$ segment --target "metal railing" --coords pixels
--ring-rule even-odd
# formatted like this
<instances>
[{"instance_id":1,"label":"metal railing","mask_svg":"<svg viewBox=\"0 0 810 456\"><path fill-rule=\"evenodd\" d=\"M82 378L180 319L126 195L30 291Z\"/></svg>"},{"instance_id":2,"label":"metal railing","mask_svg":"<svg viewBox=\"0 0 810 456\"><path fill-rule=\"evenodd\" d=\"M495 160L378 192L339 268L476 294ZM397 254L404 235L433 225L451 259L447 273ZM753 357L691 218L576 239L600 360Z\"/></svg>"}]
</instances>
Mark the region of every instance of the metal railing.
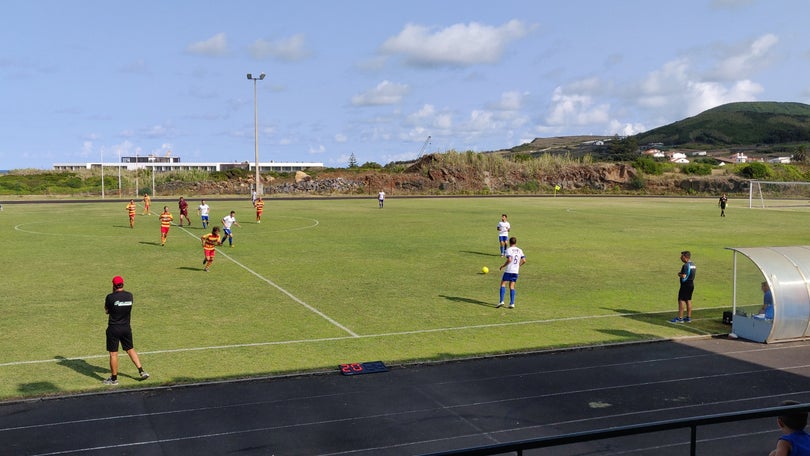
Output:
<instances>
[{"instance_id":1,"label":"metal railing","mask_svg":"<svg viewBox=\"0 0 810 456\"><path fill-rule=\"evenodd\" d=\"M426 454L425 456L488 456L512 453L522 456L525 450L544 448L642 434L687 428L691 428L690 449L690 455L695 456L697 443L697 428L701 426L734 422L782 415L789 412L810 412L810 404L805 403L752 410L662 421L644 424L625 426L607 429L581 432L491 445Z\"/></svg>"}]
</instances>

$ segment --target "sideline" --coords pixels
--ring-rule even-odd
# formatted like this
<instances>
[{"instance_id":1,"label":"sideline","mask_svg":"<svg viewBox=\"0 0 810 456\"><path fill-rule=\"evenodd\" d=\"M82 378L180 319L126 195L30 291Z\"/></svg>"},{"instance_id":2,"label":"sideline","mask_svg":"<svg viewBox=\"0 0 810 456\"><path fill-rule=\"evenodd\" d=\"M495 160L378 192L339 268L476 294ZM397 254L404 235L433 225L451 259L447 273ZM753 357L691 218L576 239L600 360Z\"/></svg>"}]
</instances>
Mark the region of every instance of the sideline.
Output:
<instances>
[{"instance_id":1,"label":"sideline","mask_svg":"<svg viewBox=\"0 0 810 456\"><path fill-rule=\"evenodd\" d=\"M565 321L569 321L600 318L624 318L629 316L648 315L671 313L671 310L641 313L634 312L572 317L504 323L439 328L396 332L359 335L353 333L349 336L322 338L236 344L157 350L138 352L142 355L148 355L191 352L213 350L222 350L257 347L305 344L351 340L393 337L443 332L448 332L516 326L535 324L550 324ZM66 358L23 361L0 363L0 368L21 365L39 364L63 361L71 361L107 358L108 354ZM616 342L619 344L700 338L724 335L726 333L712 333L693 328L691 328L703 334L699 335L624 342ZM717 307L702 308L702 310L727 309L726 305ZM598 344L596 345L587 345L582 347L604 346L613 344ZM283 292L288 293L274 284ZM319 313L314 307L313 312ZM251 270L254 275L260 276Z\"/></svg>"}]
</instances>

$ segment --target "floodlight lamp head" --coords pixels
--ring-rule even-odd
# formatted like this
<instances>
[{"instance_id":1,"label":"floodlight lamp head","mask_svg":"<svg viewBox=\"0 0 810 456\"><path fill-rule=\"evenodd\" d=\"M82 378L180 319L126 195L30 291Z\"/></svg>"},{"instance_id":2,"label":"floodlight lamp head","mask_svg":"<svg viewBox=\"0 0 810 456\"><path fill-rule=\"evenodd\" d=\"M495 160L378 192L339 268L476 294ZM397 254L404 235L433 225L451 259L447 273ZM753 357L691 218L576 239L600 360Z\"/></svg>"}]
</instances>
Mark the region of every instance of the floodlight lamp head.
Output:
<instances>
[{"instance_id":1,"label":"floodlight lamp head","mask_svg":"<svg viewBox=\"0 0 810 456\"><path fill-rule=\"evenodd\" d=\"M247 73L247 79L249 80L253 79L252 77L252 73Z\"/></svg>"},{"instance_id":2,"label":"floodlight lamp head","mask_svg":"<svg viewBox=\"0 0 810 456\"><path fill-rule=\"evenodd\" d=\"M266 74L265 73L261 73L259 76L259 79L262 80L266 77Z\"/></svg>"}]
</instances>

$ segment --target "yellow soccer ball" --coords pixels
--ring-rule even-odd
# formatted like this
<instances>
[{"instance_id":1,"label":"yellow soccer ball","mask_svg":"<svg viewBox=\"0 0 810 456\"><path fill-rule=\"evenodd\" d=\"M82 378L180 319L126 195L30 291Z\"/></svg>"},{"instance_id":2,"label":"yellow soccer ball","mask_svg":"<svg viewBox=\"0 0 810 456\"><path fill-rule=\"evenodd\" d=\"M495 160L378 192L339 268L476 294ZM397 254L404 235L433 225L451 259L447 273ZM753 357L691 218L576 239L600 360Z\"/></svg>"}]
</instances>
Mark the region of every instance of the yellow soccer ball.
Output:
<instances>
[{"instance_id":1,"label":"yellow soccer ball","mask_svg":"<svg viewBox=\"0 0 810 456\"><path fill-rule=\"evenodd\" d=\"M482 273L484 274L488 274L489 272L489 268L485 266L482 269Z\"/></svg>"}]
</instances>

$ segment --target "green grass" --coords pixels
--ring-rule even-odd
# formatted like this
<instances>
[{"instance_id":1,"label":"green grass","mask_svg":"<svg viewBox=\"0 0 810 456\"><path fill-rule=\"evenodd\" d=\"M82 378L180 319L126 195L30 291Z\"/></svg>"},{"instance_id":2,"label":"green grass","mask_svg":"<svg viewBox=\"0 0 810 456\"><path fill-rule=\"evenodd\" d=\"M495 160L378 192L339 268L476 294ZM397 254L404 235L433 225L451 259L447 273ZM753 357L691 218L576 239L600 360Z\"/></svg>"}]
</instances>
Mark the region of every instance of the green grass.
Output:
<instances>
[{"instance_id":1,"label":"green grass","mask_svg":"<svg viewBox=\"0 0 810 456\"><path fill-rule=\"evenodd\" d=\"M722 311L731 308L732 254L726 247L805 244L806 212L751 210L732 200L727 219L720 219L715 199L615 198L505 198L389 199L380 211L374 198L342 200L268 200L263 223L255 224L249 202L210 201L213 221L235 209L242 228L235 228L235 248L221 247L211 272L203 273L199 237L204 233L196 216L192 228L172 227L166 247L160 247L157 217L138 215L135 229L129 229L124 203L6 204L0 215L4 254L0 327L0 399L99 390L109 368L103 340L106 320L102 305L113 275L122 275L135 297L133 324L136 348L152 377L146 384L135 381L135 369L122 352L120 386L125 387L334 369L343 362L383 360L388 364L467 357L477 355L723 333L729 329L720 323ZM528 261L520 272L516 310L494 309L500 280L496 224L505 211ZM690 249L698 268L693 325L666 324L675 312L680 250ZM742 264L738 280L751 281L751 289L738 290L738 301L761 301L757 270ZM482 265L494 272L481 274Z\"/></svg>"}]
</instances>

